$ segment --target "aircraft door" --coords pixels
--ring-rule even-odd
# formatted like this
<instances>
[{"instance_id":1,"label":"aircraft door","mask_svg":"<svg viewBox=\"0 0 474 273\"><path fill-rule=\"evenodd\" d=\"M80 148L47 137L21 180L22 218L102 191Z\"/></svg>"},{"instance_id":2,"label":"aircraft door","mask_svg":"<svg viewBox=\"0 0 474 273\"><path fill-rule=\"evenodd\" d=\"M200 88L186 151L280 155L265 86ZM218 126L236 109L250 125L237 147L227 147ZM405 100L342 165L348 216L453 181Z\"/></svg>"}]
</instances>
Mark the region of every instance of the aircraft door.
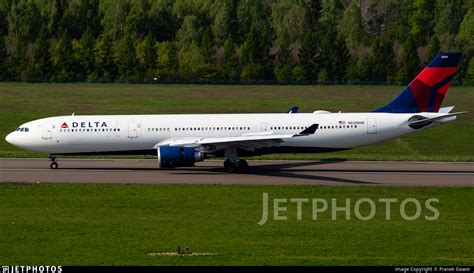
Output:
<instances>
[{"instance_id":1,"label":"aircraft door","mask_svg":"<svg viewBox=\"0 0 474 273\"><path fill-rule=\"evenodd\" d=\"M376 119L374 118L368 118L367 121L367 134L377 134L377 126Z\"/></svg>"},{"instance_id":2,"label":"aircraft door","mask_svg":"<svg viewBox=\"0 0 474 273\"><path fill-rule=\"evenodd\" d=\"M262 122L261 125L261 130L262 132L266 132L267 130L267 123L266 122Z\"/></svg>"},{"instance_id":3,"label":"aircraft door","mask_svg":"<svg viewBox=\"0 0 474 273\"><path fill-rule=\"evenodd\" d=\"M52 133L53 125L51 124L43 124L42 137L42 138L46 140L47 139L52 139Z\"/></svg>"},{"instance_id":4,"label":"aircraft door","mask_svg":"<svg viewBox=\"0 0 474 273\"><path fill-rule=\"evenodd\" d=\"M128 125L128 138L134 139L132 138L138 138L139 134L139 128L137 124L138 123L130 122Z\"/></svg>"}]
</instances>

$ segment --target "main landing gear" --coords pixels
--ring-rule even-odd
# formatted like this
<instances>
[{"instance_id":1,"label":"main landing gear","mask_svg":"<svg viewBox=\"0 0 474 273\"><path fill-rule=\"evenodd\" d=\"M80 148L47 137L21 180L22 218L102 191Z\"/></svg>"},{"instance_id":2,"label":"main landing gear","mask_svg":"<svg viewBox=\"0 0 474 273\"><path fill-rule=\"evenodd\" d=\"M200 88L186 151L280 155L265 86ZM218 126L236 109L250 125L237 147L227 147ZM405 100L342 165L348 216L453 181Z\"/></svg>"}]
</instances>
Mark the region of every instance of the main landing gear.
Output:
<instances>
[{"instance_id":1,"label":"main landing gear","mask_svg":"<svg viewBox=\"0 0 474 273\"><path fill-rule=\"evenodd\" d=\"M56 161L56 157L53 155L49 155L49 159L52 161L50 165L50 168L53 169L57 169L58 167L58 163Z\"/></svg>"},{"instance_id":2,"label":"main landing gear","mask_svg":"<svg viewBox=\"0 0 474 273\"><path fill-rule=\"evenodd\" d=\"M224 154L227 159L224 162L224 167L226 171L230 173L239 172L248 172L250 169L248 164L246 160L242 160L238 158L237 149L234 147L229 147L225 149Z\"/></svg>"},{"instance_id":3,"label":"main landing gear","mask_svg":"<svg viewBox=\"0 0 474 273\"><path fill-rule=\"evenodd\" d=\"M229 159L226 159L224 162L224 167L226 171L230 173L239 172L243 172L245 173L250 171L250 168L246 160L239 160L233 161Z\"/></svg>"}]
</instances>

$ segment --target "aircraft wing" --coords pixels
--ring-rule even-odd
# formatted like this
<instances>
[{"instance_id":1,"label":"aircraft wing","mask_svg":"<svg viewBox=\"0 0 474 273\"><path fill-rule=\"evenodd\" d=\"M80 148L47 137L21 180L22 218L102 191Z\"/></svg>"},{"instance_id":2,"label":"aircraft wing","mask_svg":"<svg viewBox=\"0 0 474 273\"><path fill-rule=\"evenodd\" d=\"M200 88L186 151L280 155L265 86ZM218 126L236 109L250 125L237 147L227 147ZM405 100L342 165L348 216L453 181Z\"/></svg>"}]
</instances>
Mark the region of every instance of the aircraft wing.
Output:
<instances>
[{"instance_id":1,"label":"aircraft wing","mask_svg":"<svg viewBox=\"0 0 474 273\"><path fill-rule=\"evenodd\" d=\"M261 147L267 147L277 145L287 139L311 135L318 129L319 124L314 124L297 134L274 134L270 132L252 133L231 137L189 137L173 138L165 140L155 145L155 148L163 146L197 147L204 151L211 151L220 150L230 146L234 146L246 150L252 150Z\"/></svg>"}]
</instances>

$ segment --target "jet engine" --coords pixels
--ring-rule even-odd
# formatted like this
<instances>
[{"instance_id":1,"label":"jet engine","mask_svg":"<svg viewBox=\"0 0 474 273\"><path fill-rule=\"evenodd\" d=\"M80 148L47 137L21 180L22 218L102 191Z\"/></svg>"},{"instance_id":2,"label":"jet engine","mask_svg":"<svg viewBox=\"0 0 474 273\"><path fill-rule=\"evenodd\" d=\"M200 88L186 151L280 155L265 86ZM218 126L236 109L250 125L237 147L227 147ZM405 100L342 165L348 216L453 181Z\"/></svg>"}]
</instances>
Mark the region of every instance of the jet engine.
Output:
<instances>
[{"instance_id":1,"label":"jet engine","mask_svg":"<svg viewBox=\"0 0 474 273\"><path fill-rule=\"evenodd\" d=\"M195 162L202 161L204 157L203 153L198 151L194 150L194 148L186 147L179 147L165 146L157 148L157 155L158 163L160 168L188 167L193 166Z\"/></svg>"}]
</instances>

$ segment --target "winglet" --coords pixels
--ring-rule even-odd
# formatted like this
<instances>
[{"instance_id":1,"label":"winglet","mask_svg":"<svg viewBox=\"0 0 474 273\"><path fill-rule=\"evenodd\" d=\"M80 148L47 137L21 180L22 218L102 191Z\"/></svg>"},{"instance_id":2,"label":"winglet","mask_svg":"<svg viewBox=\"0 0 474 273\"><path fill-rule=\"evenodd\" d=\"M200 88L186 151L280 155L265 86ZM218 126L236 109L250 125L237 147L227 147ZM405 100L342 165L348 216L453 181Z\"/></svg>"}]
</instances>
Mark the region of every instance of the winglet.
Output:
<instances>
[{"instance_id":1,"label":"winglet","mask_svg":"<svg viewBox=\"0 0 474 273\"><path fill-rule=\"evenodd\" d=\"M297 106L292 107L291 109L289 109L287 113L291 114L292 113L297 113L299 109L299 107Z\"/></svg>"},{"instance_id":2,"label":"winglet","mask_svg":"<svg viewBox=\"0 0 474 273\"><path fill-rule=\"evenodd\" d=\"M319 126L319 124L314 124L310 126L301 132L295 135L296 136L305 136L310 135L315 133Z\"/></svg>"}]
</instances>

